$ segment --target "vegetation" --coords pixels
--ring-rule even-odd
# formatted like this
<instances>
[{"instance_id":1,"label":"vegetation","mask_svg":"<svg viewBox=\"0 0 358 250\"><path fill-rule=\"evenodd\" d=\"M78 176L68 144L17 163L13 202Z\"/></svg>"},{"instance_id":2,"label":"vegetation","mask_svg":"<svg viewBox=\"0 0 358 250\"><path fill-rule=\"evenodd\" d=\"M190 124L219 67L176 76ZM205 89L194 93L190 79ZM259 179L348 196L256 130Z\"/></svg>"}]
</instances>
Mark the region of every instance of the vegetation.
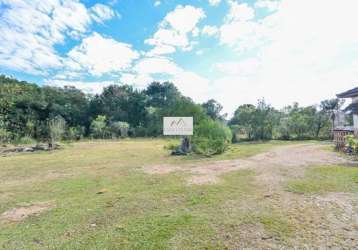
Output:
<instances>
[{"instance_id":1,"label":"vegetation","mask_svg":"<svg viewBox=\"0 0 358 250\"><path fill-rule=\"evenodd\" d=\"M293 180L288 182L287 189L292 192L298 193L309 194L316 193L339 192L351 192L358 193L358 168L351 168L343 166L320 166L316 167L310 168L306 171L304 178L300 179Z\"/></svg>"},{"instance_id":2,"label":"vegetation","mask_svg":"<svg viewBox=\"0 0 358 250\"><path fill-rule=\"evenodd\" d=\"M43 213L39 216L30 217L20 223L0 224L0 245L6 249L32 249L45 248L70 249L163 249L176 247L180 249L215 248L224 248L226 240L224 236L220 236L221 227L230 232L233 221L237 225L248 223L262 223L267 231L280 239L286 238L287 222L283 223L280 214L271 210L257 211L242 210L239 206L228 208L223 212L223 205L227 201L235 202L246 201L245 195L254 195L255 189L253 182L254 172L243 170L224 175L222 183L215 185L193 186L185 185L185 174L175 173L165 176L147 175L138 170L139 166L155 164L179 164L229 158L239 158L266 151L279 144L278 142L268 143L248 143L232 145L228 151L221 155L216 155L209 159L191 155L180 157L170 157L164 147L169 141L162 139L133 139L121 141L84 141L66 145L63 150L50 153L44 152L33 154L25 154L0 158L2 191L0 195L0 214L9 209L39 201L49 201L55 204L54 208ZM102 194L96 194L103 189L108 190ZM12 195L2 195L8 193Z\"/></svg>"},{"instance_id":3,"label":"vegetation","mask_svg":"<svg viewBox=\"0 0 358 250\"><path fill-rule=\"evenodd\" d=\"M221 153L226 149L229 142L227 138L230 134L224 124L229 124L233 136L229 141L283 139L287 140L316 139L323 139L331 137L332 119L334 112L341 104L337 99L323 101L320 106L301 107L296 103L281 110L276 109L260 99L257 105L245 104L238 107L231 121L226 121L226 114L222 114L223 105L212 99L202 104L194 103L191 99L182 95L173 83L167 82L162 83L152 82L145 90L138 90L128 85L112 85L105 88L99 95L89 95L73 87L68 86L61 88L47 86L43 87L0 75L0 142L5 143L24 141L30 138L37 141L46 141L50 143L56 140L78 140L85 137L100 139L128 137L156 137L162 135L162 116L194 116L195 132L192 141L197 144L194 148L196 152L206 155Z\"/></svg>"},{"instance_id":4,"label":"vegetation","mask_svg":"<svg viewBox=\"0 0 358 250\"><path fill-rule=\"evenodd\" d=\"M232 135L230 129L221 123L214 121L208 119L208 120L203 121L196 127L194 136L193 137L194 151L205 156L209 156L222 153L226 150L228 146L231 141Z\"/></svg>"},{"instance_id":5,"label":"vegetation","mask_svg":"<svg viewBox=\"0 0 358 250\"><path fill-rule=\"evenodd\" d=\"M282 195L279 190L271 195L269 188L256 181L259 174L253 169L244 169L221 175L219 183L207 185L188 185L186 181L190 174L178 171L163 175L148 175L139 170L144 166L156 166L179 167L179 164L187 164L212 162L216 160L244 158L291 142L286 141L258 142L247 142L230 145L228 150L222 154L207 158L196 155L189 155L181 157L170 157L164 146L173 143L178 143L178 140L150 139L131 139L117 141L109 140L81 141L66 145L60 151L23 154L0 158L1 172L0 213L39 202L48 202L54 206L36 216L31 216L20 222L10 223L0 220L0 246L5 249L165 249L223 249L242 248L246 246L270 246L290 248L307 244L312 237L312 229L318 235L325 234L314 226L318 224L327 224L333 210L312 212L318 206L305 201L305 196L295 195L287 208L286 202L288 197L286 192ZM337 166L308 167L305 177L301 179L287 180L289 190L293 192L312 194L326 192L340 192L357 193L357 169ZM283 171L284 182L277 181L277 185L284 185L287 177ZM268 165L267 174L273 172Z\"/></svg>"},{"instance_id":6,"label":"vegetation","mask_svg":"<svg viewBox=\"0 0 358 250\"><path fill-rule=\"evenodd\" d=\"M293 106L288 106L279 111L272 107L263 100L259 100L258 105L247 104L239 106L237 110L235 111L234 116L229 122L234 134L234 141L237 141L241 139L254 140L281 139L289 140L293 139L297 140L308 139L326 139L331 137L332 121L331 123L332 111L332 107L326 103L337 103L336 99L323 101L319 107L315 106L301 107L296 102Z\"/></svg>"},{"instance_id":7,"label":"vegetation","mask_svg":"<svg viewBox=\"0 0 358 250\"><path fill-rule=\"evenodd\" d=\"M346 136L347 145L348 149L350 152L351 153L356 157L358 157L358 139L353 135L350 135Z\"/></svg>"}]
</instances>

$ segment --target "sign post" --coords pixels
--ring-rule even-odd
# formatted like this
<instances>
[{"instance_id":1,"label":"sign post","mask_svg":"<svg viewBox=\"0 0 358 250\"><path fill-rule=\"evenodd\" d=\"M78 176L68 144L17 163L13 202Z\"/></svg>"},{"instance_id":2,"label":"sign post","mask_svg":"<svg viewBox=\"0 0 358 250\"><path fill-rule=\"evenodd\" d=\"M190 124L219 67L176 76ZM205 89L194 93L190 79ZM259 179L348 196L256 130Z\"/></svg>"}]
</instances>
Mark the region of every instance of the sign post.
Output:
<instances>
[{"instance_id":1,"label":"sign post","mask_svg":"<svg viewBox=\"0 0 358 250\"><path fill-rule=\"evenodd\" d=\"M166 135L181 135L182 137L180 151L178 152L172 152L175 154L185 154L189 152L190 152L191 148L190 143L188 136L193 134L193 117L164 117L163 120L163 134Z\"/></svg>"}]
</instances>

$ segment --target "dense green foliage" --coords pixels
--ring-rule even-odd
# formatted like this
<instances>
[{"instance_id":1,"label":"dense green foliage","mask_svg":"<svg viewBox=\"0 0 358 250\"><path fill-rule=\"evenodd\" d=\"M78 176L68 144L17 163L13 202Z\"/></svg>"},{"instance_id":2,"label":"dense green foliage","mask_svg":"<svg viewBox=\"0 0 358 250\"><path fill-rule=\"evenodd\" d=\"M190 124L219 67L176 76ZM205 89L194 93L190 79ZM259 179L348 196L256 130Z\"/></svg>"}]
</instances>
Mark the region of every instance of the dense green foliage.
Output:
<instances>
[{"instance_id":1,"label":"dense green foliage","mask_svg":"<svg viewBox=\"0 0 358 250\"><path fill-rule=\"evenodd\" d=\"M239 106L229 124L234 134L234 140L244 139L249 140L285 139L287 140L294 139L302 140L303 139L326 139L331 136L332 118L334 112L338 107L338 101L335 99L323 101L320 106L314 106L300 107L297 102L278 111L263 101L265 100L260 100L256 106L255 105L247 104Z\"/></svg>"},{"instance_id":2,"label":"dense green foliage","mask_svg":"<svg viewBox=\"0 0 358 250\"><path fill-rule=\"evenodd\" d=\"M32 138L39 140L53 141L53 138L75 140L86 136L94 138L114 138L130 136L160 136L162 132L162 116L193 116L196 125L204 119L208 119L208 115L202 106L193 102L190 98L183 96L173 84L168 82L161 83L153 82L145 89L141 91L127 85L112 85L105 88L100 94L93 96L88 95L73 87L60 88L47 86L42 87L25 82L21 82L5 76L0 76L0 142L7 142L19 141L24 137Z\"/></svg>"},{"instance_id":3,"label":"dense green foliage","mask_svg":"<svg viewBox=\"0 0 358 250\"><path fill-rule=\"evenodd\" d=\"M358 156L358 139L353 135L350 135L346 136L347 145L348 147L351 151L351 152L354 156Z\"/></svg>"},{"instance_id":4,"label":"dense green foliage","mask_svg":"<svg viewBox=\"0 0 358 250\"><path fill-rule=\"evenodd\" d=\"M145 90L138 90L128 85L112 85L105 88L99 95L88 95L80 90L73 87L60 88L47 86L40 86L0 75L0 142L15 142L31 138L40 141L53 141L51 138L73 140L77 140L83 137L102 138L108 138L148 136L153 137L162 135L162 116L193 116L194 120L196 137L194 139L197 143L205 138L213 139L222 128L226 116L221 113L223 108L218 102L212 99L202 104L196 104L189 98L182 95L173 83L167 82L162 83L152 82ZM319 106L301 107L296 103L281 110L276 109L260 99L257 105L245 104L238 107L233 117L228 123L233 133L233 140L304 139L330 138L334 112L342 104L336 99L323 101ZM53 126L51 130L51 121L62 121L58 126ZM207 143L201 142L198 150L208 147ZM226 144L221 143L217 148L225 148ZM211 135L203 135L207 132ZM222 150L213 150L218 152Z\"/></svg>"},{"instance_id":5,"label":"dense green foliage","mask_svg":"<svg viewBox=\"0 0 358 250\"><path fill-rule=\"evenodd\" d=\"M228 127L217 121L214 121L210 119L206 119L197 125L195 129L195 133L193 137L194 151L201 154L208 156L223 153L226 149L228 145L231 141L232 135L230 130Z\"/></svg>"}]
</instances>

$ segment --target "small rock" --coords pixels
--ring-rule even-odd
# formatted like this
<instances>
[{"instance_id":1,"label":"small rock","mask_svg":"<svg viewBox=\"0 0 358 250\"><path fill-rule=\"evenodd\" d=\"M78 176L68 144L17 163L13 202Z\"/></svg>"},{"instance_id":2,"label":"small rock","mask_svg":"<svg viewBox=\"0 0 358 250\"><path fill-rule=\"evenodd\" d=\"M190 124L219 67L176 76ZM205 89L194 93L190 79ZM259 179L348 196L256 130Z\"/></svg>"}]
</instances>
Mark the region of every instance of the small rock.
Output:
<instances>
[{"instance_id":1,"label":"small rock","mask_svg":"<svg viewBox=\"0 0 358 250\"><path fill-rule=\"evenodd\" d=\"M95 227L98 226L94 223L90 224L91 227Z\"/></svg>"}]
</instances>

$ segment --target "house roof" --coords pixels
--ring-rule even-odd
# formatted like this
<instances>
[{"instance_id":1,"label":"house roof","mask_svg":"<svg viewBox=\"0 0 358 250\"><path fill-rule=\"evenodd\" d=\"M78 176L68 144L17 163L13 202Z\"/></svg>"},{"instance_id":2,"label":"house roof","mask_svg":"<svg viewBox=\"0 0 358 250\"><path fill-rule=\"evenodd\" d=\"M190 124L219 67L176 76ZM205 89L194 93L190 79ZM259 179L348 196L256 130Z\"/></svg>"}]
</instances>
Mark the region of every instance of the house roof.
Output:
<instances>
[{"instance_id":1,"label":"house roof","mask_svg":"<svg viewBox=\"0 0 358 250\"><path fill-rule=\"evenodd\" d=\"M357 97L358 95L358 87L354 88L350 90L346 91L342 93L338 94L337 95L338 98L344 98Z\"/></svg>"},{"instance_id":2,"label":"house roof","mask_svg":"<svg viewBox=\"0 0 358 250\"><path fill-rule=\"evenodd\" d=\"M351 104L344 109L345 112L350 112L354 114L358 114L358 103L353 103Z\"/></svg>"}]
</instances>

